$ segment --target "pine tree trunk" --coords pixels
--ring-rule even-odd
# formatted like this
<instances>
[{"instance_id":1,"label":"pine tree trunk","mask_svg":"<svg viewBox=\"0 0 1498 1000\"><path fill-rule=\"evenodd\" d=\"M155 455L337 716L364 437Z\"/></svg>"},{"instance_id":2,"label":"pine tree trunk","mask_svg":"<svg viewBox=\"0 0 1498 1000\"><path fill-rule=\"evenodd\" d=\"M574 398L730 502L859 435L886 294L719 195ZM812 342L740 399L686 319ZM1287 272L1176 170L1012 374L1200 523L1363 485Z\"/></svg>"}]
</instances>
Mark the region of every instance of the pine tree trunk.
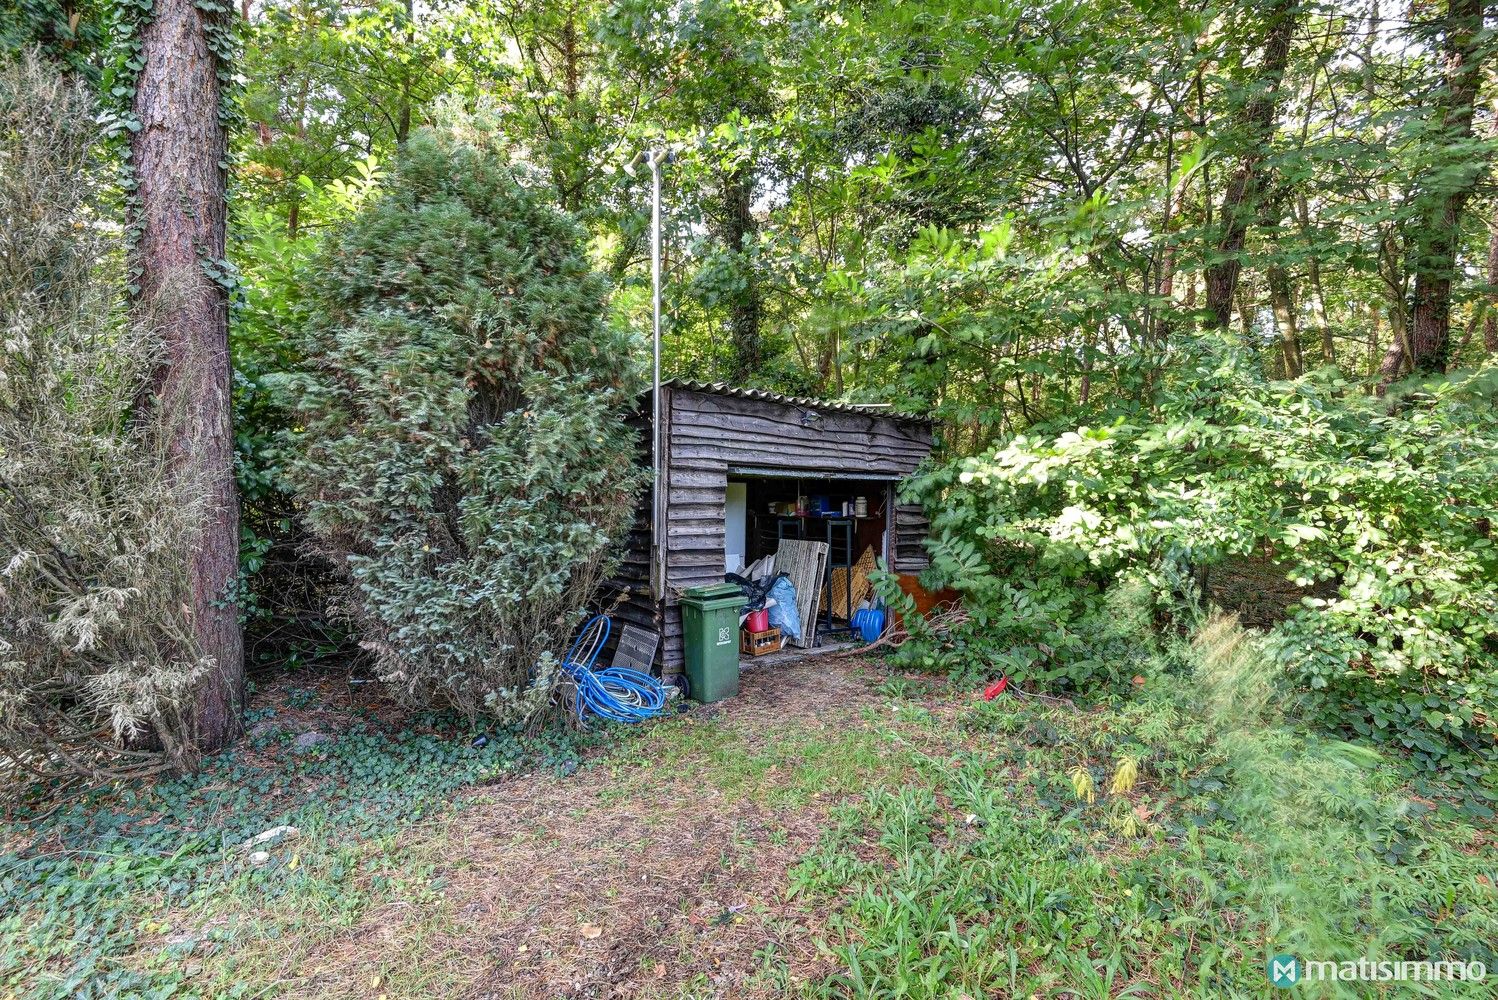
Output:
<instances>
[{"instance_id":1,"label":"pine tree trunk","mask_svg":"<svg viewBox=\"0 0 1498 1000\"><path fill-rule=\"evenodd\" d=\"M1216 327L1227 328L1231 316L1241 265L1240 256L1244 246L1249 225L1258 213L1257 201L1264 184L1265 161L1278 112L1280 84L1288 65L1294 32L1300 13L1298 0L1276 0L1268 14L1262 56L1257 73L1255 95L1245 107L1242 116L1244 150L1224 192L1220 216L1221 234L1215 248L1217 260L1208 268L1206 276L1207 308Z\"/></svg>"},{"instance_id":2,"label":"pine tree trunk","mask_svg":"<svg viewBox=\"0 0 1498 1000\"><path fill-rule=\"evenodd\" d=\"M1303 361L1299 338L1298 323L1288 277L1282 268L1273 265L1267 271L1267 280L1270 292L1272 309L1280 342L1284 376L1288 379L1298 378L1303 372Z\"/></svg>"},{"instance_id":3,"label":"pine tree trunk","mask_svg":"<svg viewBox=\"0 0 1498 1000\"><path fill-rule=\"evenodd\" d=\"M1402 300L1390 303L1388 311L1391 334L1390 344L1379 365L1380 389L1408 373L1407 366L1410 353L1409 346L1410 341L1407 319Z\"/></svg>"},{"instance_id":4,"label":"pine tree trunk","mask_svg":"<svg viewBox=\"0 0 1498 1000\"><path fill-rule=\"evenodd\" d=\"M175 473L197 484L208 505L200 537L188 553L189 606L201 652L216 664L197 693L194 718L199 747L213 751L239 735L244 675L242 640L232 589L238 574L239 511L234 478L226 290L207 272L217 271L225 256L226 134L220 118L221 93L216 59L210 48L209 29L233 16L232 6L217 14L205 13L188 0L155 0L151 17L140 29L144 61L133 105L141 126L130 143L139 201L133 221L139 233L135 253L141 311L159 326L165 341L165 355L151 382L158 415L171 421L171 455Z\"/></svg>"},{"instance_id":5,"label":"pine tree trunk","mask_svg":"<svg viewBox=\"0 0 1498 1000\"><path fill-rule=\"evenodd\" d=\"M1490 222L1486 277L1490 288L1483 324L1483 342L1486 353L1490 355L1498 355L1498 218Z\"/></svg>"},{"instance_id":6,"label":"pine tree trunk","mask_svg":"<svg viewBox=\"0 0 1498 1000\"><path fill-rule=\"evenodd\" d=\"M1446 370L1449 358L1450 301L1452 284L1449 273L1416 272L1412 314L1412 331L1410 339L1411 365L1415 370L1438 373Z\"/></svg>"},{"instance_id":7,"label":"pine tree trunk","mask_svg":"<svg viewBox=\"0 0 1498 1000\"><path fill-rule=\"evenodd\" d=\"M1406 346L1409 355L1401 365L1387 359L1383 367L1385 376L1407 365L1412 371L1445 372L1449 359L1451 290L1460 236L1460 216L1484 172L1480 164L1443 161L1433 165L1426 183L1437 190L1432 212L1417 225L1410 337ZM1473 113L1481 78L1482 63L1479 37L1483 29L1484 7L1482 0L1453 0L1448 4L1442 53L1446 84L1441 100L1441 121L1445 133L1440 140L1454 146L1463 146L1474 137ZM1470 158L1470 151L1457 153L1463 160Z\"/></svg>"}]
</instances>

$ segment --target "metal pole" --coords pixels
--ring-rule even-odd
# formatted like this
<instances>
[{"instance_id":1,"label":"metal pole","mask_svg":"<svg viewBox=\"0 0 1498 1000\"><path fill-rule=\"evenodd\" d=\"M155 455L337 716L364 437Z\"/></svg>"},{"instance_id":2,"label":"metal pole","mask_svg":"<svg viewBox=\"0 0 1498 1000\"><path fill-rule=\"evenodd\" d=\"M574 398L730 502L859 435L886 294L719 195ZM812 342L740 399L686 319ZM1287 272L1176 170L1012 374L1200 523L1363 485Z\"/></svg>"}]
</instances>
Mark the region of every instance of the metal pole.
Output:
<instances>
[{"instance_id":1,"label":"metal pole","mask_svg":"<svg viewBox=\"0 0 1498 1000\"><path fill-rule=\"evenodd\" d=\"M661 183L660 167L664 156L664 150L653 150L647 155L652 178L652 202L651 235L653 329L652 342L652 462L653 466L652 495L652 595L654 600L661 601L665 592L665 559L662 482L664 471L662 451L662 420L660 367L661 345Z\"/></svg>"}]
</instances>

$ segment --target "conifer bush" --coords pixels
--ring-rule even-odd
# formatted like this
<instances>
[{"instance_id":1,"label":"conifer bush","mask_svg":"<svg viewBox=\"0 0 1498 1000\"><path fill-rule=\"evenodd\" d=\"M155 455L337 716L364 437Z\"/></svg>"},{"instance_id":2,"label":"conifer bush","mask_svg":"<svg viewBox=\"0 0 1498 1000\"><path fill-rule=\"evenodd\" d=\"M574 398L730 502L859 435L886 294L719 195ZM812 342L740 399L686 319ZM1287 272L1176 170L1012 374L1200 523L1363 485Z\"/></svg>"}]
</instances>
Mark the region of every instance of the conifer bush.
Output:
<instances>
[{"instance_id":1,"label":"conifer bush","mask_svg":"<svg viewBox=\"0 0 1498 1000\"><path fill-rule=\"evenodd\" d=\"M494 147L428 130L409 141L385 190L331 241L315 273L315 306L302 356L308 359L294 381L305 429L289 474L317 543L348 578L342 608L358 630L382 680L410 703L522 723L544 712L555 680L554 655L572 635L582 608L608 570L632 517L633 496L643 479L634 464L634 436L622 420L639 386L631 338L605 321L606 284L583 256L584 233L571 219L525 190Z\"/></svg>"},{"instance_id":2,"label":"conifer bush","mask_svg":"<svg viewBox=\"0 0 1498 1000\"><path fill-rule=\"evenodd\" d=\"M102 180L96 110L83 85L30 55L0 65L0 564L0 754L19 771L47 779L80 774L97 780L139 775L192 762L190 707L193 686L211 665L196 646L184 599L187 586L183 558L205 509L190 489L174 483L164 434L180 408L152 397L150 378L162 344L149 323L127 316L121 230Z\"/></svg>"}]
</instances>

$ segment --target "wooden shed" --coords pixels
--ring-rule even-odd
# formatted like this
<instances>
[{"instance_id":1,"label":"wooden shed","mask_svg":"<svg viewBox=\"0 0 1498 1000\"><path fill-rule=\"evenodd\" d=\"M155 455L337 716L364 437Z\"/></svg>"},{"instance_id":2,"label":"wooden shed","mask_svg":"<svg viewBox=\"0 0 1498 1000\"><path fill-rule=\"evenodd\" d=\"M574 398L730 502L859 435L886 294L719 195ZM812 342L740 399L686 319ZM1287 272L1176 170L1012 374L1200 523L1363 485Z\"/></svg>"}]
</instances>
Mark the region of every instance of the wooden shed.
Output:
<instances>
[{"instance_id":1,"label":"wooden shed","mask_svg":"<svg viewBox=\"0 0 1498 1000\"><path fill-rule=\"evenodd\" d=\"M920 506L897 504L896 488L932 451L931 422L872 405L826 402L728 386L676 380L663 383L661 398L663 474L659 517L652 517L652 491L645 491L621 568L610 584L609 602L613 616L662 635L656 661L664 677L681 673L684 664L679 598L686 588L723 582L725 573L774 551L781 538L830 539L834 565L846 565L871 550L899 573L914 574L927 567L924 540L928 525ZM652 407L647 394L637 420L648 450ZM652 555L663 563L657 577Z\"/></svg>"}]
</instances>

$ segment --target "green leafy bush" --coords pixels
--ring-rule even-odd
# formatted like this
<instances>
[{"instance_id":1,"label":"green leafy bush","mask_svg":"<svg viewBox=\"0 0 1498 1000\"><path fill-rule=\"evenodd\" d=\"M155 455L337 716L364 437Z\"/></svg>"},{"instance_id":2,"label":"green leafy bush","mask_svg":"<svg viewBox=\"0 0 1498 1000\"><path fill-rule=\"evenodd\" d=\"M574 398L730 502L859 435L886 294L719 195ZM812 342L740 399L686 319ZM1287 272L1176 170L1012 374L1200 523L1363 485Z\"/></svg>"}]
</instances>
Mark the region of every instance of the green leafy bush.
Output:
<instances>
[{"instance_id":1,"label":"green leafy bush","mask_svg":"<svg viewBox=\"0 0 1498 1000\"><path fill-rule=\"evenodd\" d=\"M1323 721L1402 748L1433 768L1463 750L1498 761L1498 552L1491 537L1491 519L1498 506L1498 373L1493 367L1421 387L1396 398L1378 400L1326 373L1287 383L1259 381L1213 350L1183 357L1180 380L1165 387L1157 418L1012 437L984 454L960 460L912 484L915 493L933 503L933 574L985 606L1010 602L1004 591L1016 570L1096 588L1126 576L1143 580L1167 603L1191 589L1192 574L1229 556L1266 555L1306 592L1304 600L1268 638L1276 662L1316 700Z\"/></svg>"},{"instance_id":2,"label":"green leafy bush","mask_svg":"<svg viewBox=\"0 0 1498 1000\"><path fill-rule=\"evenodd\" d=\"M316 294L303 368L294 382L306 426L289 473L320 546L351 581L346 606L385 681L406 700L521 722L537 715L548 703L554 675L549 653L565 642L627 529L640 476L634 466L635 443L622 418L638 389L632 341L604 323L605 283L585 262L580 228L522 188L495 151L426 131L408 143L387 186L330 245L316 274Z\"/></svg>"},{"instance_id":3,"label":"green leafy bush","mask_svg":"<svg viewBox=\"0 0 1498 1000\"><path fill-rule=\"evenodd\" d=\"M901 613L914 641L902 645L894 655L897 665L946 673L959 685L973 685L1003 677L1049 690L1095 693L1125 689L1155 648L1151 638L1152 600L1148 591L1135 583L1105 589L1061 576L1017 576L1013 579L989 582L981 594L966 592L962 615L953 620L923 619L892 579L878 582L882 596Z\"/></svg>"}]
</instances>

